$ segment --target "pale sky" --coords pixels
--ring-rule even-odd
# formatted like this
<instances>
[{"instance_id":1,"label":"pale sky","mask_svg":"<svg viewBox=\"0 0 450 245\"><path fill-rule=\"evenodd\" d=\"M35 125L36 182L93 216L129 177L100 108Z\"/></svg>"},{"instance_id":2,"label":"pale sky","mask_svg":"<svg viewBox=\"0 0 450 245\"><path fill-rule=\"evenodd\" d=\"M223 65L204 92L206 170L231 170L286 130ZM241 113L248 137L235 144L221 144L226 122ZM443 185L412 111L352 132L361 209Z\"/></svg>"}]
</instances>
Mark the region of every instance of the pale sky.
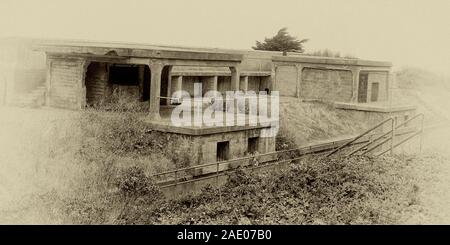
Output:
<instances>
[{"instance_id":1,"label":"pale sky","mask_svg":"<svg viewBox=\"0 0 450 245\"><path fill-rule=\"evenodd\" d=\"M257 40L272 36L282 27L288 27L290 33L300 38L311 39L305 46L308 51L328 48L346 54L351 54L360 58L391 61L397 67L408 65L420 67L450 75L450 0L270 0L217 0L166 0L162 1L142 0L28 0L0 0L0 37L13 36L20 36L54 38L68 38L107 41L120 41L155 44L167 44L245 49L251 48Z\"/></svg>"}]
</instances>

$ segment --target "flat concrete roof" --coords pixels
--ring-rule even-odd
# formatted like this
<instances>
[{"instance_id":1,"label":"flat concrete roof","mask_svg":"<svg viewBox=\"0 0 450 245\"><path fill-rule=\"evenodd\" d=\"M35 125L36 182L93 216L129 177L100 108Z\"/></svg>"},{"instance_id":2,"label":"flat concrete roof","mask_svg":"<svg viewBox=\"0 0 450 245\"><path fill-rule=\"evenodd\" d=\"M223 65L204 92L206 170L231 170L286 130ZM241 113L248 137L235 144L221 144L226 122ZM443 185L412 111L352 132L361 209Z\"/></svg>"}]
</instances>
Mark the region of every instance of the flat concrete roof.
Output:
<instances>
[{"instance_id":1,"label":"flat concrete roof","mask_svg":"<svg viewBox=\"0 0 450 245\"><path fill-rule=\"evenodd\" d=\"M130 57L149 57L160 58L164 55L167 58L174 58L174 54L185 54L186 58L194 58L208 60L241 61L245 55L255 55L263 57L271 58L273 62L284 62L305 63L331 65L366 66L373 67L384 67L388 68L392 66L392 62L382 61L377 61L358 59L339 58L312 56L307 54L288 52L288 56L282 56L280 51L269 51L236 49L198 47L192 47L176 45L168 45L146 44L122 42L108 42L75 40L56 40L32 39L34 48L42 51L68 53L72 52L79 53L87 53L92 52L98 55L103 55L111 51L116 51L118 55Z\"/></svg>"},{"instance_id":2,"label":"flat concrete roof","mask_svg":"<svg viewBox=\"0 0 450 245\"><path fill-rule=\"evenodd\" d=\"M171 72L172 76L231 76L231 72L229 68L223 67L202 67L182 66L174 66ZM240 71L240 75L243 76L269 76L271 75L271 71L248 71L242 70L244 71Z\"/></svg>"},{"instance_id":3,"label":"flat concrete roof","mask_svg":"<svg viewBox=\"0 0 450 245\"><path fill-rule=\"evenodd\" d=\"M175 126L171 121L171 113L174 106L161 106L160 111L161 119L157 121L152 120L146 117L143 117L143 120L150 125L153 129L157 131L188 135L195 136L216 134L250 130L257 129L270 128L270 124L276 122L269 118L259 118L255 116L246 115L246 123L243 125L226 126L226 117L232 117L236 120L234 117L237 114L233 114L224 112L223 116L224 116L222 123L223 126L207 126L203 124L200 126L196 125L186 126ZM254 120L259 122L255 125L249 125L250 118L254 118ZM191 116L192 121L194 118L194 113ZM262 125L261 122L267 123L267 125Z\"/></svg>"},{"instance_id":4,"label":"flat concrete roof","mask_svg":"<svg viewBox=\"0 0 450 245\"><path fill-rule=\"evenodd\" d=\"M57 54L78 55L78 54L86 56L106 56L154 58L165 59L197 60L216 61L224 61L239 62L243 59L243 54L234 54L223 52L215 52L196 50L191 50L176 48L164 47L152 45L144 45L120 43L97 42L77 41L47 41L45 42L38 42L33 45L34 50Z\"/></svg>"},{"instance_id":5,"label":"flat concrete roof","mask_svg":"<svg viewBox=\"0 0 450 245\"><path fill-rule=\"evenodd\" d=\"M309 56L273 56L272 59L273 62L304 63L316 64L329 65L342 65L355 66L376 67L385 67L387 68L392 67L392 63L384 61L376 61L356 59L336 58L327 57Z\"/></svg>"}]
</instances>

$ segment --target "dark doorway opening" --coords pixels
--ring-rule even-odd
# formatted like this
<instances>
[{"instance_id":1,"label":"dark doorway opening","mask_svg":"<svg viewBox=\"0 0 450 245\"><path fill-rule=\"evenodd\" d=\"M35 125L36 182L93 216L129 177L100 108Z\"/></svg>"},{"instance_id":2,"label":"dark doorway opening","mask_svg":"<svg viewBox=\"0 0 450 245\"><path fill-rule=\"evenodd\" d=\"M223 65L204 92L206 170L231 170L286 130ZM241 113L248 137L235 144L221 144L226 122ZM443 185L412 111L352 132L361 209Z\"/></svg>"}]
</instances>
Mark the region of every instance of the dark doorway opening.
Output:
<instances>
[{"instance_id":1,"label":"dark doorway opening","mask_svg":"<svg viewBox=\"0 0 450 245\"><path fill-rule=\"evenodd\" d=\"M110 70L109 79L112 84L127 86L138 86L139 84L139 68L136 66L130 66L114 65L109 68L111 69Z\"/></svg>"},{"instance_id":2,"label":"dark doorway opening","mask_svg":"<svg viewBox=\"0 0 450 245\"><path fill-rule=\"evenodd\" d=\"M258 151L258 147L259 137L250 137L252 138L248 138L248 146L247 153L249 154L253 154L257 152Z\"/></svg>"},{"instance_id":3,"label":"dark doorway opening","mask_svg":"<svg viewBox=\"0 0 450 245\"><path fill-rule=\"evenodd\" d=\"M149 101L150 97L150 86L151 72L149 67L148 66L144 66L144 73L143 78L144 76L143 82L143 86L142 84L143 90L142 101Z\"/></svg>"},{"instance_id":4,"label":"dark doorway opening","mask_svg":"<svg viewBox=\"0 0 450 245\"><path fill-rule=\"evenodd\" d=\"M217 161L224 161L229 160L229 141L224 141L226 142L218 142L217 145Z\"/></svg>"},{"instance_id":5,"label":"dark doorway opening","mask_svg":"<svg viewBox=\"0 0 450 245\"><path fill-rule=\"evenodd\" d=\"M91 62L87 68L85 77L86 95L86 106L95 106L102 102L106 98L109 87L108 80L108 65L105 63L95 62Z\"/></svg>"},{"instance_id":6,"label":"dark doorway opening","mask_svg":"<svg viewBox=\"0 0 450 245\"><path fill-rule=\"evenodd\" d=\"M361 73L359 77L358 97L358 102L361 103L365 103L367 102L367 98L368 80L368 73Z\"/></svg>"}]
</instances>

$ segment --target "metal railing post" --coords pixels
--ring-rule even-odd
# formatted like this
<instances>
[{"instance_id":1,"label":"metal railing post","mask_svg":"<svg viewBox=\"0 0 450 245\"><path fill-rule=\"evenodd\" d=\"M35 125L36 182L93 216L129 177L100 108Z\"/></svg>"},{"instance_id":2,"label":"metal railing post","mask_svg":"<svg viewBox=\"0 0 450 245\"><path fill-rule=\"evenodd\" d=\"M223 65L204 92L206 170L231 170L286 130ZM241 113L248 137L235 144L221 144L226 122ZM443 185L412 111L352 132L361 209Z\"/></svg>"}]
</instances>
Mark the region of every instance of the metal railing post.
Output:
<instances>
[{"instance_id":1,"label":"metal railing post","mask_svg":"<svg viewBox=\"0 0 450 245\"><path fill-rule=\"evenodd\" d=\"M216 187L219 188L219 162L217 162L216 167Z\"/></svg>"},{"instance_id":2,"label":"metal railing post","mask_svg":"<svg viewBox=\"0 0 450 245\"><path fill-rule=\"evenodd\" d=\"M392 125L391 140L390 151L392 156L394 153L394 144L395 128L395 120L392 120Z\"/></svg>"},{"instance_id":3,"label":"metal railing post","mask_svg":"<svg viewBox=\"0 0 450 245\"><path fill-rule=\"evenodd\" d=\"M325 156L328 157L334 154L340 150L350 145L355 142L359 139L363 137L369 133L382 126L389 121L393 121L393 119L392 118L388 118L375 126L367 130L363 133L358 136L352 140L342 145Z\"/></svg>"}]
</instances>

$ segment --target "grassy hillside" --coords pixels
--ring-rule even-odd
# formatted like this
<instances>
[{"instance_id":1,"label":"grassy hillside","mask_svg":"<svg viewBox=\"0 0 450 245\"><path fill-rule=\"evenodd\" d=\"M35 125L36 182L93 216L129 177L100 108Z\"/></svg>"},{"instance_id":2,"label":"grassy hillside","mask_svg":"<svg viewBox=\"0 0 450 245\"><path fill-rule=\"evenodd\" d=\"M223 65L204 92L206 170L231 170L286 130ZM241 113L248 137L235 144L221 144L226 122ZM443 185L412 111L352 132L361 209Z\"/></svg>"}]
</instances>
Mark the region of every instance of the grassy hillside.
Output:
<instances>
[{"instance_id":1,"label":"grassy hillside","mask_svg":"<svg viewBox=\"0 0 450 245\"><path fill-rule=\"evenodd\" d=\"M0 145L2 149L2 158L0 158L0 222L47 223L61 222L58 218L66 215L52 215L46 204L76 197L84 197L109 191L123 171L138 166L148 175L157 172L187 166L197 156L189 151L191 145L184 137L164 134L152 130L139 119L140 114L123 112L75 111L48 109L40 110L32 109L0 107Z\"/></svg>"},{"instance_id":2,"label":"grassy hillside","mask_svg":"<svg viewBox=\"0 0 450 245\"><path fill-rule=\"evenodd\" d=\"M303 103L294 98L282 98L280 103L281 137L289 137L293 139L297 145L303 145L324 140L336 138L358 134L366 129L367 125L363 122L353 120L351 116L344 110L336 110L332 105L324 103Z\"/></svg>"}]
</instances>

